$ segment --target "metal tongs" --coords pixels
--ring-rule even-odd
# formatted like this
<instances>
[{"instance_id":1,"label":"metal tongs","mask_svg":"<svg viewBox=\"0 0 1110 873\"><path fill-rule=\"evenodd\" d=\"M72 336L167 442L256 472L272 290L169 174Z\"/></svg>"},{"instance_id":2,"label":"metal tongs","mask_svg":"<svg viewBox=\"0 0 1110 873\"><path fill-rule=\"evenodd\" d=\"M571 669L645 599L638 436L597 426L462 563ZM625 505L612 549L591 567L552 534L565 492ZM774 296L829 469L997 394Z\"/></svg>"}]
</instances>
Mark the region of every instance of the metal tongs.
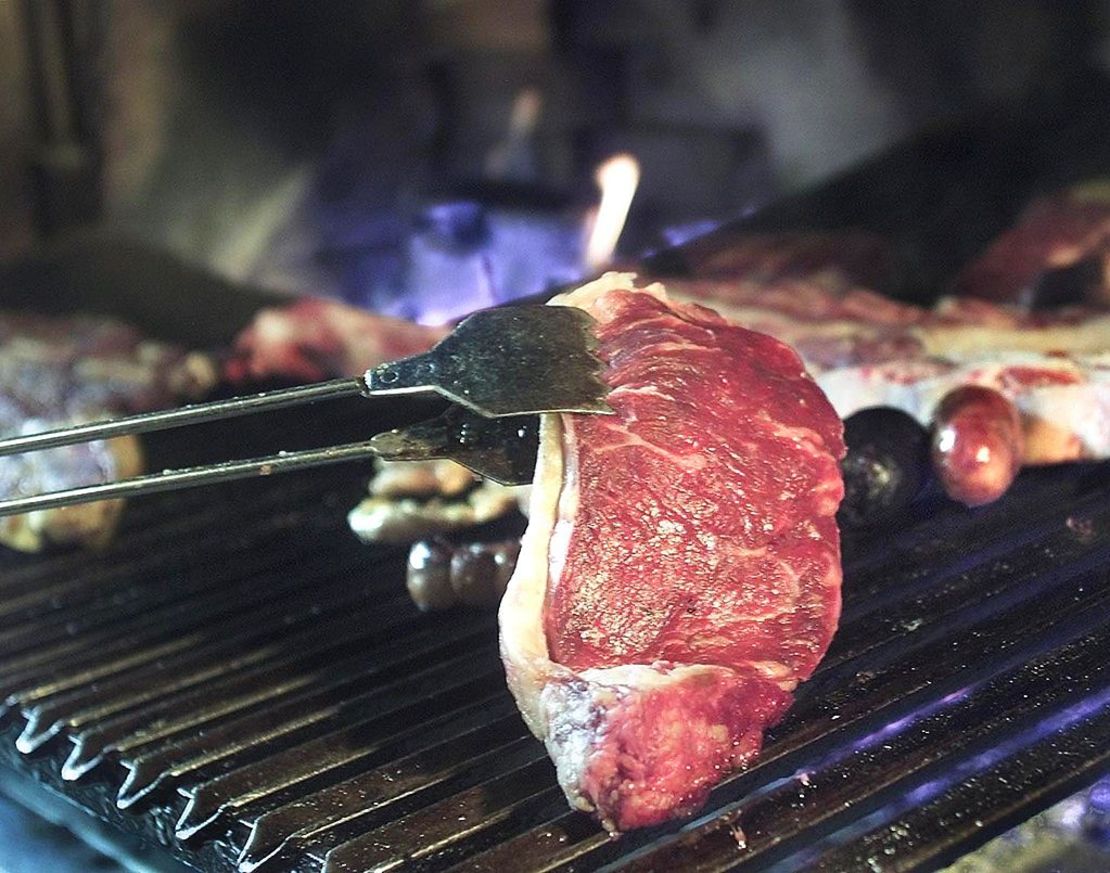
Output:
<instances>
[{"instance_id":1,"label":"metal tongs","mask_svg":"<svg viewBox=\"0 0 1110 873\"><path fill-rule=\"evenodd\" d=\"M580 308L530 305L484 310L467 317L429 352L376 366L359 378L347 378L76 426L0 440L0 456L16 454L230 418L349 396L375 397L435 391L453 403L444 414L424 422L378 434L366 441L180 469L116 481L0 501L0 516L298 470L375 456L388 460L452 459L481 475L505 484L525 484L533 477L538 437L538 412L611 413L605 399L608 388L599 376L603 365L594 353L593 319Z\"/></svg>"}]
</instances>

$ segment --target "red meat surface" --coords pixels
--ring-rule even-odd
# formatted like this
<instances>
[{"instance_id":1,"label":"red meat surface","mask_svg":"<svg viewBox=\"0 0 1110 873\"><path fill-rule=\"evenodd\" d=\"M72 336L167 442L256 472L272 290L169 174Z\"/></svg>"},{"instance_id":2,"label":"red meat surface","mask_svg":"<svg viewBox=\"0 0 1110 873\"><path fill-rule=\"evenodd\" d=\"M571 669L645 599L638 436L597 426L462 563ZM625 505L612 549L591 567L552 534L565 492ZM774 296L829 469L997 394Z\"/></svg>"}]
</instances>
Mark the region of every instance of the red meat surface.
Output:
<instances>
[{"instance_id":1,"label":"red meat surface","mask_svg":"<svg viewBox=\"0 0 1110 873\"><path fill-rule=\"evenodd\" d=\"M955 283L956 294L972 295L995 301L1018 303L1028 303L1035 285L1047 271L1070 267L1083 260L1090 259L1093 270L1087 280L1086 298L1093 303L1110 306L1110 195L1105 182L1096 182L1035 200L1024 212L1014 226L997 238L961 272Z\"/></svg>"},{"instance_id":2,"label":"red meat surface","mask_svg":"<svg viewBox=\"0 0 1110 873\"><path fill-rule=\"evenodd\" d=\"M278 377L308 382L339 375L356 376L381 363L426 351L448 333L448 328L426 326L375 314L335 301L305 297L285 306L263 309L236 339L232 353L225 365L225 376L232 381Z\"/></svg>"},{"instance_id":3,"label":"red meat surface","mask_svg":"<svg viewBox=\"0 0 1110 873\"><path fill-rule=\"evenodd\" d=\"M840 499L832 456L839 453L841 423L792 350L772 337L729 325L702 308L672 307L647 294L614 291L605 301L609 318L598 330L600 356L609 363L610 402L617 416L567 416L564 427L566 454L573 457L578 507L560 572L548 589L544 628L554 660L576 669L659 660L734 666L773 655L796 674L810 671L835 628L839 590L825 584L836 561L837 528L829 509Z\"/></svg>"},{"instance_id":4,"label":"red meat surface","mask_svg":"<svg viewBox=\"0 0 1110 873\"><path fill-rule=\"evenodd\" d=\"M837 462L844 452L840 420L793 351L773 338L731 324L701 306L669 303L661 290L635 290L629 277L610 276L562 300L589 310L598 320L599 354L606 363L613 416L565 415L546 419L529 528L501 610L502 645L509 681L530 727L547 742L569 800L617 830L651 824L697 809L715 783L758 753L764 730L781 717L798 682L810 675L834 634L840 605L839 539L834 517L843 489Z\"/></svg>"}]
</instances>

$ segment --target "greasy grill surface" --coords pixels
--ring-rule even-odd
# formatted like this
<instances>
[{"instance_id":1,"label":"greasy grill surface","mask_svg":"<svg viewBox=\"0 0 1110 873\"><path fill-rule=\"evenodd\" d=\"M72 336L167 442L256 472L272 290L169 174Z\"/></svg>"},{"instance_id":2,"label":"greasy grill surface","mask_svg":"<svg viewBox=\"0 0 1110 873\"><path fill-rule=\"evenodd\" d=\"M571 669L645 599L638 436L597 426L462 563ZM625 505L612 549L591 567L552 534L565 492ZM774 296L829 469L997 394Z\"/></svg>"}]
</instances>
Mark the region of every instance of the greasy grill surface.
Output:
<instances>
[{"instance_id":1,"label":"greasy grill surface","mask_svg":"<svg viewBox=\"0 0 1110 873\"><path fill-rule=\"evenodd\" d=\"M847 540L844 618L832 650L752 769L725 781L696 820L609 840L587 817L567 810L542 747L527 734L503 685L493 616L469 611L421 616L404 596L400 552L376 552L356 544L342 521L364 473L351 468L156 497L130 507L118 542L102 555L4 556L0 578L0 686L4 703L0 757L7 772L31 776L106 819L120 832L158 840L176 857L202 869L280 871L442 870L589 870L609 865L632 870L927 869L966 850L1093 778L1107 763L1110 734L1110 580L1110 465L1027 473L1003 502L973 513L947 504L927 505L895 532Z\"/></svg>"}]
</instances>

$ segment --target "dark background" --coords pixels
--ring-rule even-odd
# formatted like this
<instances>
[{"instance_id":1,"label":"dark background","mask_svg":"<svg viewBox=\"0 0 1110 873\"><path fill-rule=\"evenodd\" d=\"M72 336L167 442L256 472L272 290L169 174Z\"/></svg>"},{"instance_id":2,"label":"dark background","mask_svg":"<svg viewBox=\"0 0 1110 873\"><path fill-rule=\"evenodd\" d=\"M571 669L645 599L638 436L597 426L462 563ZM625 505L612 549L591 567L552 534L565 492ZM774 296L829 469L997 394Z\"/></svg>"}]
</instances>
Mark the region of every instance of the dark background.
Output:
<instances>
[{"instance_id":1,"label":"dark background","mask_svg":"<svg viewBox=\"0 0 1110 873\"><path fill-rule=\"evenodd\" d=\"M559 248L595 195L592 176L599 159L628 150L642 161L642 182L622 249L630 254L678 240L821 181L926 128L993 112L1073 102L1063 115L1084 113L1083 97L1110 55L1107 26L1110 4L1096 0L1007 0L915 2L908 0L798 0L789 4L751 0L329 0L14 0L0 7L0 257L11 259L88 229L148 245L232 281L285 291L326 293L386 310L415 283L406 246L427 205L460 197L509 212L508 222L528 232L528 246ZM526 89L539 101L535 126L515 139L508 133L514 103ZM567 278L559 253L528 256L549 261L544 277ZM536 277L508 271L521 286Z\"/></svg>"}]
</instances>

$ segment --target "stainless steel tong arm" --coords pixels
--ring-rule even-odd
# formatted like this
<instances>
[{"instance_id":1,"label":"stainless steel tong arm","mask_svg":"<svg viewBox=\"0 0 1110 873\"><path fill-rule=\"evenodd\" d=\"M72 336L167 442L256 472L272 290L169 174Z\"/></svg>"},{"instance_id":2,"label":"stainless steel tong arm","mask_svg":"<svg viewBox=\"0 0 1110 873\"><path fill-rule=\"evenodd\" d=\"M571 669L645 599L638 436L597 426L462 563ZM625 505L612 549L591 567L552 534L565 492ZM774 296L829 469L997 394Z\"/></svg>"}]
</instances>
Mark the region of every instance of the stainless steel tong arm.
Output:
<instances>
[{"instance_id":1,"label":"stainless steel tong arm","mask_svg":"<svg viewBox=\"0 0 1110 873\"><path fill-rule=\"evenodd\" d=\"M326 400L359 395L370 397L401 393L436 392L457 404L437 419L378 435L367 441L174 470L44 494L0 500L0 516L246 478L374 457L396 460L447 458L506 485L531 482L538 438L536 412L611 413L605 399L607 388L599 375L603 365L594 354L593 319L584 311L571 307L521 306L475 312L428 353L377 366L360 378L349 378L74 426L0 440L0 457L236 417Z\"/></svg>"},{"instance_id":2,"label":"stainless steel tong arm","mask_svg":"<svg viewBox=\"0 0 1110 873\"><path fill-rule=\"evenodd\" d=\"M380 458L391 460L422 460L449 458L483 476L507 485L526 484L532 480L538 444L538 418L534 416L506 417L490 422L456 406L436 419L376 435L369 440L315 449L292 451L251 459L230 461L159 472L118 481L91 485L42 494L0 500L0 517L108 499L125 498L166 491L301 470L339 463Z\"/></svg>"},{"instance_id":3,"label":"stainless steel tong arm","mask_svg":"<svg viewBox=\"0 0 1110 873\"><path fill-rule=\"evenodd\" d=\"M243 416L326 400L365 394L365 385L360 379L347 378L264 392L224 400L188 405L173 409L129 416L98 422L79 424L43 432L0 439L0 456L4 456L128 435L154 432L194 424Z\"/></svg>"},{"instance_id":4,"label":"stainless steel tong arm","mask_svg":"<svg viewBox=\"0 0 1110 873\"><path fill-rule=\"evenodd\" d=\"M319 449L280 453L267 457L162 471L158 473L42 494L0 500L0 517L103 500L138 496L189 487L263 476L373 457L376 453L366 441Z\"/></svg>"}]
</instances>

